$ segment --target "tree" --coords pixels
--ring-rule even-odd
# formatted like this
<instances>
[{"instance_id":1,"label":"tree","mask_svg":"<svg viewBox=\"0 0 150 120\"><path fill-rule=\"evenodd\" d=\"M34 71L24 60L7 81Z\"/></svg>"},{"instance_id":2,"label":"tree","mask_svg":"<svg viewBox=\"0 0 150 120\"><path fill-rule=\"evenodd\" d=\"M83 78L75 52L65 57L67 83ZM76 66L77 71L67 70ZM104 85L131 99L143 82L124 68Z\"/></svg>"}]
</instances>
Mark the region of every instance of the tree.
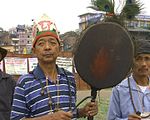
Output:
<instances>
[{"instance_id":1,"label":"tree","mask_svg":"<svg viewBox=\"0 0 150 120\"><path fill-rule=\"evenodd\" d=\"M101 11L106 13L105 16L106 14L104 21L107 21L116 22L121 25L124 26L125 26L125 21L127 20L129 21L135 19L135 16L139 14L143 8L143 4L141 4L139 0L126 0L124 1L124 5L120 13L119 14L115 12L116 8L115 10L115 4L116 6L115 0L91 0L91 2L92 6L89 6L87 7L97 11Z\"/></svg>"},{"instance_id":2,"label":"tree","mask_svg":"<svg viewBox=\"0 0 150 120\"><path fill-rule=\"evenodd\" d=\"M4 31L3 28L0 27L0 45L7 45L11 44L11 38L10 40L9 35L8 31Z\"/></svg>"},{"instance_id":3,"label":"tree","mask_svg":"<svg viewBox=\"0 0 150 120\"><path fill-rule=\"evenodd\" d=\"M63 46L64 44L63 49L65 51L73 51L74 47L75 47L76 43L78 40L79 36L76 32L72 31L69 31L65 33L60 35L60 37L63 41Z\"/></svg>"}]
</instances>

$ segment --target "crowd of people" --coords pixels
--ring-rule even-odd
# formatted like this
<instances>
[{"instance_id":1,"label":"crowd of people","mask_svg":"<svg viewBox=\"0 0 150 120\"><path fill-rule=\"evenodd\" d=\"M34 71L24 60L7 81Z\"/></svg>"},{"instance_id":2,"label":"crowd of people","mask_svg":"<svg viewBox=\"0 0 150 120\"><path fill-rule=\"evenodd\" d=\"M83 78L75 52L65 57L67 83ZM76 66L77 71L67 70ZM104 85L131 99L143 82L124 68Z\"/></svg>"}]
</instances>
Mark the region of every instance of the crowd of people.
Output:
<instances>
[{"instance_id":1,"label":"crowd of people","mask_svg":"<svg viewBox=\"0 0 150 120\"><path fill-rule=\"evenodd\" d=\"M34 22L33 28L33 32L32 53L37 57L38 61L37 67L32 71L27 74L21 76L17 81L12 78L12 76L0 71L0 84L1 88L0 95L0 120L70 120L79 118L84 117L91 117L97 115L98 111L98 105L97 101L88 102L85 106L76 109L76 95L77 91L76 88L76 84L74 74L60 67L56 64L56 60L59 55L61 49L60 46L61 43L56 25L47 15L43 15L40 19ZM149 78L150 70L150 43L145 41L139 41L136 45L136 50L135 55L133 59L133 64L131 72L124 80L112 89L112 95L111 95L108 113L108 120L140 120L150 116L150 82ZM0 61L2 61L7 54L7 50L0 48Z\"/></svg>"}]
</instances>

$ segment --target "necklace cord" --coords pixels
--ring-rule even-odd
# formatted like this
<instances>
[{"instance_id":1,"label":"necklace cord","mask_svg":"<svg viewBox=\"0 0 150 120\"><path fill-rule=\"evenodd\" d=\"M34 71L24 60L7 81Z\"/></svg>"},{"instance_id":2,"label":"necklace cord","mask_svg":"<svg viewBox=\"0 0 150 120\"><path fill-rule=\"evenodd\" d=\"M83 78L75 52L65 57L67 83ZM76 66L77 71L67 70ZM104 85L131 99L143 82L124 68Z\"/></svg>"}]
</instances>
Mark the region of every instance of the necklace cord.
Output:
<instances>
[{"instance_id":1,"label":"necklace cord","mask_svg":"<svg viewBox=\"0 0 150 120\"><path fill-rule=\"evenodd\" d=\"M136 82L136 86L138 93L139 100L142 107L142 112L144 112L143 103L142 104L142 99L140 95L140 90L139 92L140 87L139 89L137 84Z\"/></svg>"},{"instance_id":2,"label":"necklace cord","mask_svg":"<svg viewBox=\"0 0 150 120\"><path fill-rule=\"evenodd\" d=\"M141 115L141 112L137 111L134 104L133 99L131 88L130 81L129 82L129 77L128 75L128 80L129 92L131 101L134 111L137 115Z\"/></svg>"},{"instance_id":3,"label":"necklace cord","mask_svg":"<svg viewBox=\"0 0 150 120\"><path fill-rule=\"evenodd\" d=\"M34 76L34 79L38 80L40 84L41 87L41 92L40 92L42 96L45 95L44 92L46 88L45 87L44 84L42 83L41 79L37 78L34 74L33 71L29 72L29 74L32 74ZM49 98L48 105L49 105L51 111L50 112L52 112L52 101L50 100L50 92L48 92L48 81L46 77L47 94L48 94L48 98ZM58 110L54 110L54 112ZM57 108L59 105L57 105ZM59 92L58 90L57 92ZM57 94L59 94L57 93ZM57 103L58 104L58 103Z\"/></svg>"},{"instance_id":4,"label":"necklace cord","mask_svg":"<svg viewBox=\"0 0 150 120\"><path fill-rule=\"evenodd\" d=\"M41 80L36 77L33 72L34 71L30 71L29 74L31 74L35 77L33 78L37 80L40 82L41 90L41 92L40 92L42 96L44 95L44 91L45 91L44 85Z\"/></svg>"},{"instance_id":5,"label":"necklace cord","mask_svg":"<svg viewBox=\"0 0 150 120\"><path fill-rule=\"evenodd\" d=\"M62 68L68 83L68 90L69 90L69 110L72 111L72 108L71 108L72 106L71 106L71 103L72 103L72 94L71 94L71 83L68 77L66 71ZM34 78L40 82L40 86L41 86L41 94L43 97L45 89L44 85L41 80L36 77L34 74L32 70L29 74L32 74L34 76ZM49 92L47 93L48 94L48 98L50 94L49 94ZM57 107L58 107L58 103L57 103ZM48 82L45 83L48 84ZM59 91L56 91L59 92ZM51 103L48 103L51 104ZM47 81L47 80L46 80ZM47 86L48 87L48 86ZM48 88L47 89L48 89ZM50 102L50 101L49 101Z\"/></svg>"},{"instance_id":6,"label":"necklace cord","mask_svg":"<svg viewBox=\"0 0 150 120\"><path fill-rule=\"evenodd\" d=\"M48 78L46 76L46 86L48 98L49 98L48 102L49 108L50 106L50 111L52 111L52 99L51 98L49 89L48 84Z\"/></svg>"},{"instance_id":7,"label":"necklace cord","mask_svg":"<svg viewBox=\"0 0 150 120\"><path fill-rule=\"evenodd\" d=\"M63 68L62 68L66 77L68 84L69 96L69 109L71 112L72 108L71 109L72 105L71 107L72 99L71 88L71 84L66 72Z\"/></svg>"}]
</instances>

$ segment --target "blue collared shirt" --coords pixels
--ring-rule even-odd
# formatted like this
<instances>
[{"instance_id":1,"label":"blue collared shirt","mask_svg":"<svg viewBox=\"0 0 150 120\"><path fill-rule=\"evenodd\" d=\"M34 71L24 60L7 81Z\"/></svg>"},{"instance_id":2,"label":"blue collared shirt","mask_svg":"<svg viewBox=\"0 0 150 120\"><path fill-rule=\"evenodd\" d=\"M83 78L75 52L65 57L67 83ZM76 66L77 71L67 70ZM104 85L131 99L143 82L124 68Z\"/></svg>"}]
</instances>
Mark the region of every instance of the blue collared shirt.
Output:
<instances>
[{"instance_id":1,"label":"blue collared shirt","mask_svg":"<svg viewBox=\"0 0 150 120\"><path fill-rule=\"evenodd\" d=\"M19 120L23 118L31 118L40 116L48 114L50 112L50 108L48 104L49 98L48 98L46 82L46 78L42 70L39 65L38 65L31 74L24 75L19 78L17 85L15 89L11 114L11 120ZM49 79L49 83L48 88L51 96L52 102L52 103L56 103L59 102L59 107L61 109L65 111L69 111L69 106L71 106L72 110L75 106L76 98L76 87L75 82L74 75L68 71L64 72L65 71L61 68L57 67L58 72L59 86L59 95L57 94L58 86L50 80ZM52 104L52 110L53 112L55 108L55 104ZM41 96L42 86L44 89L44 94L42 95ZM68 84L70 84L70 87L68 87ZM70 83L67 82L69 81ZM67 74L67 78L66 76ZM70 98L71 96L71 100ZM59 101L58 100L59 97Z\"/></svg>"},{"instance_id":2,"label":"blue collared shirt","mask_svg":"<svg viewBox=\"0 0 150 120\"><path fill-rule=\"evenodd\" d=\"M131 114L135 113L131 100L131 95L130 97L129 91L128 78L127 78L120 83L120 84L113 88L111 97L110 102L108 113L108 120L128 120L128 115ZM129 78L132 94L133 103L134 103L136 110L142 113L142 112L150 112L150 88L148 87L147 87L145 92L144 93L139 89L137 89L137 85L132 75ZM142 106L141 104L142 101ZM144 108L144 111L143 110Z\"/></svg>"}]
</instances>

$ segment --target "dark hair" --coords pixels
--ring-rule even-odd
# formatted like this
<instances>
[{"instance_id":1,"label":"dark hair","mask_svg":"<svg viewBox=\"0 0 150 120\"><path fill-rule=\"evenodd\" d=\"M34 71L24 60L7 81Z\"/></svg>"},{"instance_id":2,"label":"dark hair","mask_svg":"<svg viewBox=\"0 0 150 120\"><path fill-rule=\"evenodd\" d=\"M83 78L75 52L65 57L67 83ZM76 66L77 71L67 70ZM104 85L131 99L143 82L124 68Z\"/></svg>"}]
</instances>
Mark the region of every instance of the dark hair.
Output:
<instances>
[{"instance_id":1,"label":"dark hair","mask_svg":"<svg viewBox=\"0 0 150 120\"><path fill-rule=\"evenodd\" d=\"M140 54L150 54L150 42L145 40L137 40L135 44L135 57Z\"/></svg>"}]
</instances>

